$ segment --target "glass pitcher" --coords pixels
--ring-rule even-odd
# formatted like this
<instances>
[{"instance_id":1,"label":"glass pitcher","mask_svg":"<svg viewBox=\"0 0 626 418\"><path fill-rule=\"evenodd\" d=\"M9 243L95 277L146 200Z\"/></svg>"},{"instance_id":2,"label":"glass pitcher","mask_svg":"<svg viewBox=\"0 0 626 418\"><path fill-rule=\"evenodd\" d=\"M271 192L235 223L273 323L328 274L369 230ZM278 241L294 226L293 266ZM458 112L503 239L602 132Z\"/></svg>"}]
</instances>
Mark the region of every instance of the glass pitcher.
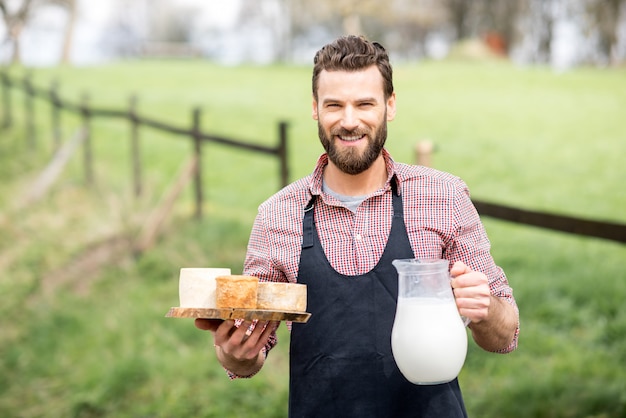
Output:
<instances>
[{"instance_id":1,"label":"glass pitcher","mask_svg":"<svg viewBox=\"0 0 626 418\"><path fill-rule=\"evenodd\" d=\"M452 291L447 260L398 259L391 262L398 272L398 297L396 313L391 336L392 353L399 369L406 378L414 384L427 385L445 383L457 377L464 363L467 351L467 334L465 327L469 321L463 319L458 311Z\"/></svg>"}]
</instances>

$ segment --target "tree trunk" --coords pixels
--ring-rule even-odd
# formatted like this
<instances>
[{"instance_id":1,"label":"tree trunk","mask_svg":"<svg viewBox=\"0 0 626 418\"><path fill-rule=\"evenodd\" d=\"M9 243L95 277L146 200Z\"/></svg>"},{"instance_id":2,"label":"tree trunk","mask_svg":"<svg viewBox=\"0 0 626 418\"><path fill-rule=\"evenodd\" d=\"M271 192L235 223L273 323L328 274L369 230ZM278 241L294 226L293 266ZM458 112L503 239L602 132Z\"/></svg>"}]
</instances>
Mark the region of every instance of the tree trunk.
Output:
<instances>
[{"instance_id":1,"label":"tree trunk","mask_svg":"<svg viewBox=\"0 0 626 418\"><path fill-rule=\"evenodd\" d=\"M73 43L74 31L76 19L77 18L76 1L72 0L67 3L68 20L66 24L62 50L61 63L66 65L71 63L71 51Z\"/></svg>"},{"instance_id":2,"label":"tree trunk","mask_svg":"<svg viewBox=\"0 0 626 418\"><path fill-rule=\"evenodd\" d=\"M363 35L362 30L361 20L359 15L355 13L347 14L343 19L343 26L344 34L349 35Z\"/></svg>"},{"instance_id":3,"label":"tree trunk","mask_svg":"<svg viewBox=\"0 0 626 418\"><path fill-rule=\"evenodd\" d=\"M19 25L10 29L10 37L13 48L11 60L11 65L20 65L21 63L20 33L21 34L22 27L23 26Z\"/></svg>"}]
</instances>

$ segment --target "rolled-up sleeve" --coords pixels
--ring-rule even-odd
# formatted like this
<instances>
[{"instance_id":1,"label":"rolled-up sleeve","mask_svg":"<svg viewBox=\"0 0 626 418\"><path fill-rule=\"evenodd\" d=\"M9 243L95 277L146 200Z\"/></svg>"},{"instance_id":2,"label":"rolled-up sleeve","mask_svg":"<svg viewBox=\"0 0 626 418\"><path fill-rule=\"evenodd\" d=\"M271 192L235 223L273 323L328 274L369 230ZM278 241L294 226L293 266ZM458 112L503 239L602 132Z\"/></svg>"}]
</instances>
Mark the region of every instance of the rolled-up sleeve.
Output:
<instances>
[{"instance_id":1,"label":"rolled-up sleeve","mask_svg":"<svg viewBox=\"0 0 626 418\"><path fill-rule=\"evenodd\" d=\"M467 187L462 181L453 202L453 208L455 231L452 241L446 252L446 258L452 261L461 260L473 270L483 272L488 278L491 294L503 299L514 307L518 320L518 324L513 338L509 346L496 352L507 353L517 349L519 330L519 310L513 295L513 291L503 270L495 262L490 252L491 245L477 211L471 200Z\"/></svg>"}]
</instances>

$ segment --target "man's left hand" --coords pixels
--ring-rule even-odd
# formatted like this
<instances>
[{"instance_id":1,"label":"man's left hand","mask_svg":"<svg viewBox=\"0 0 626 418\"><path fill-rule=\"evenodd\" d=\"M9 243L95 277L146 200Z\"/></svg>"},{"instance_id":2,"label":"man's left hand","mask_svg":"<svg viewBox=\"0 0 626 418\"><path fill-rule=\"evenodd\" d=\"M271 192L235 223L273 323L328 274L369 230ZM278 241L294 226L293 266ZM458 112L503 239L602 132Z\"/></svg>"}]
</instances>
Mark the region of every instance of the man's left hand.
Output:
<instances>
[{"instance_id":1,"label":"man's left hand","mask_svg":"<svg viewBox=\"0 0 626 418\"><path fill-rule=\"evenodd\" d=\"M491 295L487 277L482 272L473 271L461 261L456 261L450 271L450 273L453 278L451 283L456 302L457 307L461 315L469 319L473 323L478 323L488 318L491 301Z\"/></svg>"}]
</instances>

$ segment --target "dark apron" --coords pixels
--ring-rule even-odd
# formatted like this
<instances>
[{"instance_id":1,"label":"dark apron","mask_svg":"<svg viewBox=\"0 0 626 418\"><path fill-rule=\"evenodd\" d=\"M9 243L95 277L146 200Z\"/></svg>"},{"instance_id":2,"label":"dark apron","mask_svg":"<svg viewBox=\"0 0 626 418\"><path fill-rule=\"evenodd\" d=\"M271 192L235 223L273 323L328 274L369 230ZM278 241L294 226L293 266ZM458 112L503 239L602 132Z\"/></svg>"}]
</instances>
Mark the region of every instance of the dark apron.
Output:
<instances>
[{"instance_id":1,"label":"dark apron","mask_svg":"<svg viewBox=\"0 0 626 418\"><path fill-rule=\"evenodd\" d=\"M404 224L402 200L393 187L393 200L394 216L387 245L381 258L373 270L364 275L348 276L340 274L331 267L322 249L314 223L315 195L306 207L303 222L303 243L297 282L307 284L307 311L312 314L307 323L294 323L291 334L289 416L313 418L428 417L467 417L457 379L441 385L415 385L407 381L396 366L391 349L391 333L395 315L397 296L397 273L391 262L395 259L414 257Z\"/></svg>"}]
</instances>

